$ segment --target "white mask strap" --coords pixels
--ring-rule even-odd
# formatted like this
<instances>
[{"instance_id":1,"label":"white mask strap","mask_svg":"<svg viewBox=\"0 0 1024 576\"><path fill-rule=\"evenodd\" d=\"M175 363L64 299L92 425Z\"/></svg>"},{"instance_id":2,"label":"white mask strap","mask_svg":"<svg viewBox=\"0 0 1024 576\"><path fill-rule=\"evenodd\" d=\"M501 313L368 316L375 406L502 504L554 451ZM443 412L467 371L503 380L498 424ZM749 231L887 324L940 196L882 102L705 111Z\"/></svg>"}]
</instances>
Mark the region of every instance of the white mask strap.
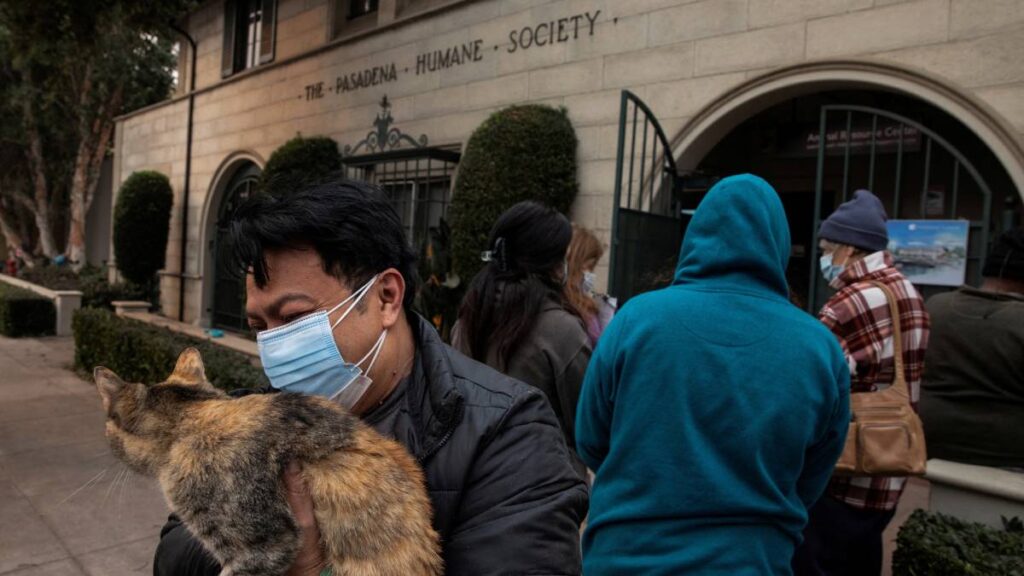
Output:
<instances>
[{"instance_id":1,"label":"white mask strap","mask_svg":"<svg viewBox=\"0 0 1024 576\"><path fill-rule=\"evenodd\" d=\"M355 364L357 366L361 366L372 354L372 358L364 373L369 373L376 361L383 347L388 331L384 330L372 348L368 351L366 355Z\"/></svg>"},{"instance_id":2,"label":"white mask strap","mask_svg":"<svg viewBox=\"0 0 1024 576\"><path fill-rule=\"evenodd\" d=\"M377 279L379 275L375 275L365 284L341 302L327 312L328 316L347 303L355 299L355 301L331 326L332 331L337 327L358 304L373 285Z\"/></svg>"}]
</instances>

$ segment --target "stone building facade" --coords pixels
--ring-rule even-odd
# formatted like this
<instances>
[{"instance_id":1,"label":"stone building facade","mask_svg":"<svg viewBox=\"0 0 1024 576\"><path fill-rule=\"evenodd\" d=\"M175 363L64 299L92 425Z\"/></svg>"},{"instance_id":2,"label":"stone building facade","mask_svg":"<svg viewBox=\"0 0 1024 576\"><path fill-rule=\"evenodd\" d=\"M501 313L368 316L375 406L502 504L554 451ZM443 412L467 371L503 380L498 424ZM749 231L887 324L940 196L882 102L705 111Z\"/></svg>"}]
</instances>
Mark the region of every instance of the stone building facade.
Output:
<instances>
[{"instance_id":1,"label":"stone building facade","mask_svg":"<svg viewBox=\"0 0 1024 576\"><path fill-rule=\"evenodd\" d=\"M850 102L869 110L894 110L945 137L901 140L899 154L912 153L905 166L924 160L926 173L971 160L991 191L984 210L972 204L960 215L956 187L970 176L953 168L954 184L932 185L926 175L921 193L905 194L903 203L921 208L905 217L947 216L983 221L986 236L1019 221L1024 179L1024 2L1009 0L284 0L258 2L209 0L187 17L184 27L196 41L196 90L187 94L191 53L182 50L182 91L171 100L119 118L116 133L114 189L135 170L153 169L169 175L176 194L162 288L163 313L202 325L212 324L217 304L217 219L238 189L242 170L255 175L274 149L296 135L326 135L352 150L374 130L374 121L383 116L414 142L457 152L489 114L510 104L539 103L565 107L577 131L580 192L571 217L609 241L616 218L615 192L620 151L620 113L624 88L644 102L667 136L663 153L671 155L680 174L712 177L743 169L771 170L781 192L793 192L791 222L803 213L802 239L813 224L815 169L810 148L781 140L808 141L817 131L821 108ZM184 197L189 98L195 98L187 212ZM847 125L889 126L895 121L863 111ZM932 140L945 142L960 153L931 163ZM794 257L813 258L813 245L794 236ZM879 174L903 170L889 166L897 152L877 155ZM868 156L865 147L846 164L866 173ZM876 175L875 142L871 143L870 172ZM597 274L604 282L609 263L606 255ZM829 166L841 161L842 154L826 158ZM835 203L828 196L820 211Z\"/></svg>"}]
</instances>

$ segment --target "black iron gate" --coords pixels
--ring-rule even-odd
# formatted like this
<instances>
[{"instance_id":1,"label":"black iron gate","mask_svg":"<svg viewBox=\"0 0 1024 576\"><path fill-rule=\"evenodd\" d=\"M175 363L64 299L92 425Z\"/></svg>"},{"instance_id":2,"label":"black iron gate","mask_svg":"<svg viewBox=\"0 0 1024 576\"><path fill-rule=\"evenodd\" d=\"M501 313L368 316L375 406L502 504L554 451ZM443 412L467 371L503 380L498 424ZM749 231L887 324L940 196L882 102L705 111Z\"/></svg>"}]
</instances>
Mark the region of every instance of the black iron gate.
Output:
<instances>
[{"instance_id":1,"label":"black iron gate","mask_svg":"<svg viewBox=\"0 0 1024 576\"><path fill-rule=\"evenodd\" d=\"M459 152L441 147L418 147L343 158L346 177L374 183L388 194L405 227L408 239L413 247L419 249L441 225L446 216L451 194L453 176L460 158Z\"/></svg>"},{"instance_id":2,"label":"black iron gate","mask_svg":"<svg viewBox=\"0 0 1024 576\"><path fill-rule=\"evenodd\" d=\"M229 182L217 213L217 226L213 249L214 255L214 277L212 319L212 326L246 333L249 329L245 308L245 278L233 269L233 245L230 240L228 218L240 204L250 197L258 184L260 169L254 164L250 163L238 169Z\"/></svg>"},{"instance_id":3,"label":"black iron gate","mask_svg":"<svg viewBox=\"0 0 1024 576\"><path fill-rule=\"evenodd\" d=\"M652 111L633 93L624 89L621 98L610 263L609 292L619 298L620 303L659 284L674 268L688 218L683 214L680 199L682 185L668 139Z\"/></svg>"},{"instance_id":4,"label":"black iron gate","mask_svg":"<svg viewBox=\"0 0 1024 576\"><path fill-rule=\"evenodd\" d=\"M977 285L981 277L981 267L989 235L992 195L987 183L968 158L937 133L912 119L881 109L856 105L828 105L822 107L816 145L817 163L815 182L815 233L821 220L858 188L868 188L886 202L889 219L938 220L969 220L969 233L966 257L967 282ZM808 310L815 313L824 303L828 290L818 268L818 245L812 242L809 275L810 294L807 300ZM971 196L980 197L982 203L964 203L963 199ZM919 285L926 297L936 289Z\"/></svg>"}]
</instances>

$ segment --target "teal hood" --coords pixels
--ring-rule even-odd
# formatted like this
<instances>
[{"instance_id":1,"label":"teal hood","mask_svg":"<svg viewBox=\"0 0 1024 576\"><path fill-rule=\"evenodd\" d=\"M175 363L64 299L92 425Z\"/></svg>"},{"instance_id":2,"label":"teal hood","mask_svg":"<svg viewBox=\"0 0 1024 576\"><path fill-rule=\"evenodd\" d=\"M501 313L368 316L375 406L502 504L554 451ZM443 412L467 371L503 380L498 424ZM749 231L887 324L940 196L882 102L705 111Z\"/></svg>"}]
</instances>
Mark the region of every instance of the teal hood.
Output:
<instances>
[{"instance_id":1,"label":"teal hood","mask_svg":"<svg viewBox=\"0 0 1024 576\"><path fill-rule=\"evenodd\" d=\"M673 284L678 285L701 285L710 289L769 293L788 298L788 287L785 275L790 249L790 231L783 206L775 190L762 178L749 174L727 177L714 185L699 205L686 231Z\"/></svg>"}]
</instances>

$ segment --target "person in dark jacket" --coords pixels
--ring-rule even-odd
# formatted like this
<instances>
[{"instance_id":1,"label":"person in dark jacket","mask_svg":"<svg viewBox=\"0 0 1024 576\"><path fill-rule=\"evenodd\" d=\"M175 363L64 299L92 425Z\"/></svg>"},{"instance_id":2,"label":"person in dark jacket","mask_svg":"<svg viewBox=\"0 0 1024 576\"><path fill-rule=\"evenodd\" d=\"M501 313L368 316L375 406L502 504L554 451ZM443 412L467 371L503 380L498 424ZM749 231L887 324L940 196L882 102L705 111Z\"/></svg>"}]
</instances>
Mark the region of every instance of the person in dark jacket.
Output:
<instances>
[{"instance_id":1,"label":"person in dark jacket","mask_svg":"<svg viewBox=\"0 0 1024 576\"><path fill-rule=\"evenodd\" d=\"M589 504L587 486L574 470L555 415L541 392L474 361L444 345L430 324L409 311L417 283L414 261L399 218L380 190L360 182L337 180L282 197L258 196L239 210L231 229L242 271L247 270L247 315L258 336L262 361L273 388L333 397L378 431L403 443L424 469L447 574L580 574L579 528ZM154 562L155 576L216 575L220 567L173 515L162 531ZM296 473L286 474L292 509L303 534L303 547L290 574L318 574L322 559L311 501ZM332 338L309 338L332 335L334 344L320 351L318 343Z\"/></svg>"},{"instance_id":2,"label":"person in dark jacket","mask_svg":"<svg viewBox=\"0 0 1024 576\"><path fill-rule=\"evenodd\" d=\"M574 434L576 408L585 371L591 355L591 345L580 313L570 304L565 287L567 276L567 252L573 233L569 220L555 209L527 200L512 206L499 217L491 230L486 265L474 278L461 305L454 341L455 347L465 354L544 392L554 409L580 475L586 478L586 467L576 456Z\"/></svg>"},{"instance_id":3,"label":"person in dark jacket","mask_svg":"<svg viewBox=\"0 0 1024 576\"><path fill-rule=\"evenodd\" d=\"M931 341L926 354L920 406L929 456L976 465L1020 469L1024 469L1024 228L1018 227L1001 235L986 258L982 272L984 278L980 289L967 286L932 297L927 303L932 319Z\"/></svg>"}]
</instances>

